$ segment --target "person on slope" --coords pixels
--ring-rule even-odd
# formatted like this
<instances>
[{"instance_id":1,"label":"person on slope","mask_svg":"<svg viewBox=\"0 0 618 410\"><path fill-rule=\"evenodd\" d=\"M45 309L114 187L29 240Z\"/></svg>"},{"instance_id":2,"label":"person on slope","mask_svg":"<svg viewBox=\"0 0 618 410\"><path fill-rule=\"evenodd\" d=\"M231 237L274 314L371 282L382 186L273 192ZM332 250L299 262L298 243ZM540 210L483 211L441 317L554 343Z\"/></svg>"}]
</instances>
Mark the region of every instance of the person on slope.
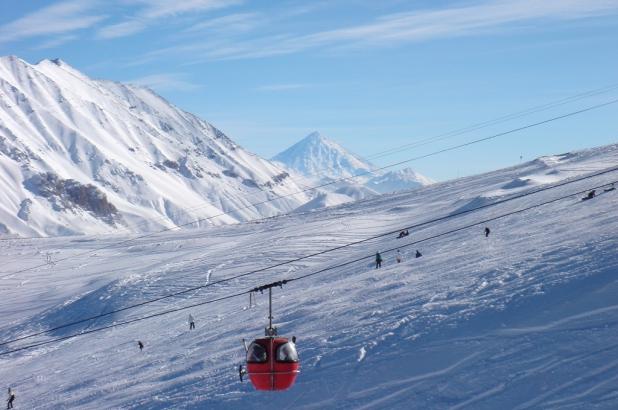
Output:
<instances>
[{"instance_id":1,"label":"person on slope","mask_svg":"<svg viewBox=\"0 0 618 410\"><path fill-rule=\"evenodd\" d=\"M190 330L196 329L195 328L195 322L193 317L190 313L188 319Z\"/></svg>"},{"instance_id":2,"label":"person on slope","mask_svg":"<svg viewBox=\"0 0 618 410\"><path fill-rule=\"evenodd\" d=\"M485 227L484 231L486 239L489 236L491 231L490 231L489 227Z\"/></svg>"},{"instance_id":3,"label":"person on slope","mask_svg":"<svg viewBox=\"0 0 618 410\"><path fill-rule=\"evenodd\" d=\"M396 258L397 263L401 263L402 261L402 257L399 249L398 251L397 249Z\"/></svg>"},{"instance_id":4,"label":"person on slope","mask_svg":"<svg viewBox=\"0 0 618 410\"><path fill-rule=\"evenodd\" d=\"M376 255L375 259L376 261L376 269L381 268L382 258L379 252L377 252Z\"/></svg>"},{"instance_id":5,"label":"person on slope","mask_svg":"<svg viewBox=\"0 0 618 410\"><path fill-rule=\"evenodd\" d=\"M418 258L422 257L422 255L419 250L416 250L416 252L415 257Z\"/></svg>"},{"instance_id":6,"label":"person on slope","mask_svg":"<svg viewBox=\"0 0 618 410\"><path fill-rule=\"evenodd\" d=\"M143 350L144 346L145 345L141 342L143 341L138 341L138 346L141 352Z\"/></svg>"},{"instance_id":7,"label":"person on slope","mask_svg":"<svg viewBox=\"0 0 618 410\"><path fill-rule=\"evenodd\" d=\"M13 409L13 403L16 397L16 396L14 392L9 386L8 391L7 410L9 409Z\"/></svg>"}]
</instances>

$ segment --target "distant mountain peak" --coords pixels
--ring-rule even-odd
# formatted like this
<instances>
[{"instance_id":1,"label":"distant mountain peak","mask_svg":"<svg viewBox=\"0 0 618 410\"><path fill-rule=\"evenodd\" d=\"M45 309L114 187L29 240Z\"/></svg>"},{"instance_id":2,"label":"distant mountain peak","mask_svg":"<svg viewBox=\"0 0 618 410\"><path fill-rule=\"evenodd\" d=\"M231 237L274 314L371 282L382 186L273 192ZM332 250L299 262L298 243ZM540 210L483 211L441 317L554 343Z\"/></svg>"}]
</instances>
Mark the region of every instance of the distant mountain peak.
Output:
<instances>
[{"instance_id":1,"label":"distant mountain peak","mask_svg":"<svg viewBox=\"0 0 618 410\"><path fill-rule=\"evenodd\" d=\"M329 140L322 134L318 131L313 131L313 132L307 135L304 139L304 140L312 142L319 142L323 143Z\"/></svg>"},{"instance_id":2,"label":"distant mountain peak","mask_svg":"<svg viewBox=\"0 0 618 410\"><path fill-rule=\"evenodd\" d=\"M372 164L349 151L334 141L325 136L318 131L314 131L286 150L276 155L272 159L279 162L292 169L308 177L334 179L352 176L369 171L373 168Z\"/></svg>"}]
</instances>

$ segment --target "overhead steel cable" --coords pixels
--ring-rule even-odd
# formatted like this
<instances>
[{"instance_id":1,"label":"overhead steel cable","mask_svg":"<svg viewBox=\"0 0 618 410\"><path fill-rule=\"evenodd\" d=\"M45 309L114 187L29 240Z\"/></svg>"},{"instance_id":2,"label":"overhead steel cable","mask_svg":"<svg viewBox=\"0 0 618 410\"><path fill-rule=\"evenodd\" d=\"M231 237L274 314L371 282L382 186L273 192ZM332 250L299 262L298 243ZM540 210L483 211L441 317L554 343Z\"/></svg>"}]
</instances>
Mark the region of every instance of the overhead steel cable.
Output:
<instances>
[{"instance_id":1,"label":"overhead steel cable","mask_svg":"<svg viewBox=\"0 0 618 410\"><path fill-rule=\"evenodd\" d=\"M551 102L506 115L490 120L474 124L421 140L373 154L365 159L372 159L387 156L393 153L424 145L436 141L464 134L504 122L509 120L523 117L583 99L607 93L612 91L618 89L618 84L611 84L599 88L583 92ZM55 237L22 237L0 238L0 241L17 240L44 239L53 238ZM137 225L142 225L147 223L166 219L166 217L158 217L141 222ZM210 204L203 204L193 207L186 208L185 211L198 210ZM304 185L296 181L301 188L309 190L318 188ZM216 215L211 218L222 216L242 209L232 209L221 215ZM112 235L117 233L97 234L95 237L106 235ZM129 231L128 226L121 229ZM279 167L275 163L274 165L283 171L283 169ZM370 173L379 169L369 170ZM280 199L275 197L273 200ZM175 225L179 227L183 226Z\"/></svg>"},{"instance_id":2,"label":"overhead steel cable","mask_svg":"<svg viewBox=\"0 0 618 410\"><path fill-rule=\"evenodd\" d=\"M588 91L571 96L552 102L534 107L514 113L505 115L494 119L470 125L465 127L440 134L413 142L388 149L371 155L364 158L368 160L380 158L387 156L406 150L457 136L515 119L538 113L589 97L601 95L618 89L618 84L614 84Z\"/></svg>"},{"instance_id":3,"label":"overhead steel cable","mask_svg":"<svg viewBox=\"0 0 618 410\"><path fill-rule=\"evenodd\" d=\"M302 280L335 269L350 265L368 259L374 258L374 255L368 255L331 266L306 274L291 278L278 281L272 284L252 288L252 289L218 298L182 307L167 310L113 324L68 335L1 352L0 356L4 356L9 354L42 346L117 327L125 326L134 323L205 305L214 303L238 297L261 290L273 285L282 286L280 285ZM603 183L603 184L591 187L556 198L532 205L473 223L399 246L385 250L383 253L387 253L399 249L411 246L458 232L493 221L528 211L528 210L537 208L554 203L604 187L612 183L618 183L618 180ZM11 341L2 344L12 343Z\"/></svg>"},{"instance_id":4,"label":"overhead steel cable","mask_svg":"<svg viewBox=\"0 0 618 410\"><path fill-rule=\"evenodd\" d=\"M310 254L230 277L206 284L193 287L121 308L50 328L34 333L16 338L6 341L0 342L0 346L24 340L69 327L84 323L118 313L129 310L188 293L262 272L286 265L294 263L317 256L332 252L377 239L395 234L403 230L417 229L421 227L453 218L463 215L498 206L512 201L558 188L614 172L618 171L618 167L612 167L600 172L587 175L544 187L507 198L491 203L449 214L429 220L411 225L399 227L398 229L371 236L363 239ZM605 183L599 187L607 186L610 183Z\"/></svg>"},{"instance_id":5,"label":"overhead steel cable","mask_svg":"<svg viewBox=\"0 0 618 410\"><path fill-rule=\"evenodd\" d=\"M612 84L602 87L575 94L561 99L513 113L504 115L500 117L470 125L407 144L406 144L373 154L365 158L367 160L384 157L394 153L428 144L437 141L457 136L515 119L538 113L553 108L584 99L607 93L618 89L618 84ZM0 238L0 240L16 240L33 239L56 238L48 236L46 237L34 237ZM166 219L168 217L158 217L141 222L134 226L139 226L147 223ZM203 207L207 205L198 205L196 206L183 209L189 212ZM310 186L302 184L290 177L295 182L302 188L311 188ZM285 172L286 170L277 166L276 162L272 164L281 170ZM122 227L123 230L129 230L129 227Z\"/></svg>"},{"instance_id":6,"label":"overhead steel cable","mask_svg":"<svg viewBox=\"0 0 618 410\"><path fill-rule=\"evenodd\" d=\"M565 114L489 136L453 146L398 162L369 171L361 172L353 176L343 178L292 193L275 196L267 200L250 204L249 205L208 217L198 219L187 223L130 238L116 243L104 246L58 259L54 261L56 263L91 254L103 250L127 244L137 240L147 238L159 234L225 215L229 213L246 209L295 195L332 185L342 181L351 180L357 177L422 159L497 138L542 125L563 119L618 103L618 99L608 101ZM4 278L38 268L48 266L44 263L4 274L0 278ZM273 217L263 218L268 219Z\"/></svg>"},{"instance_id":7,"label":"overhead steel cable","mask_svg":"<svg viewBox=\"0 0 618 410\"><path fill-rule=\"evenodd\" d=\"M141 317L124 321L93 329L88 330L75 334L59 337L54 339L33 344L19 348L4 352L0 352L0 356L6 355L12 353L23 350L30 349L56 342L71 339L76 337L93 333L117 327L124 326L137 322L162 316L192 308L223 301L225 300L235 298L250 293L251 291L242 292L210 300L179 308L175 308Z\"/></svg>"},{"instance_id":8,"label":"overhead steel cable","mask_svg":"<svg viewBox=\"0 0 618 410\"><path fill-rule=\"evenodd\" d=\"M402 245L382 251L382 253L387 253L435 239L474 227L487 224L488 223L500 219L525 212L529 210L537 208L564 200L570 198L575 195L579 195L587 193L593 190L599 189L613 183L618 183L618 180L614 180L606 183L575 192L550 200L530 206L476 222L454 229L438 234L434 235ZM375 255L369 255L334 266L329 267L324 269L287 280L287 282L304 279L324 272L330 270L342 267L354 263L368 259L375 258Z\"/></svg>"}]
</instances>

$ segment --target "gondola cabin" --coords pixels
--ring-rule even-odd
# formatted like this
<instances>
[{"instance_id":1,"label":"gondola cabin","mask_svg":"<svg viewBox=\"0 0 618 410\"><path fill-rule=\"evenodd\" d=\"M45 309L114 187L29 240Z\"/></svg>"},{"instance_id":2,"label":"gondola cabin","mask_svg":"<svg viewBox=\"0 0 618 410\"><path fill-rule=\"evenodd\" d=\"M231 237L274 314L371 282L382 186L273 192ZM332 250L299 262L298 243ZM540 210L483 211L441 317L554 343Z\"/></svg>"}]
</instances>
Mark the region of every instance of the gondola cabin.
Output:
<instances>
[{"instance_id":1,"label":"gondola cabin","mask_svg":"<svg viewBox=\"0 0 618 410\"><path fill-rule=\"evenodd\" d=\"M285 390L291 387L294 383L300 370L300 363L296 348L294 341L281 337L274 336L254 340L249 346L247 350L247 372L252 383L256 390L267 390L276 391Z\"/></svg>"}]
</instances>

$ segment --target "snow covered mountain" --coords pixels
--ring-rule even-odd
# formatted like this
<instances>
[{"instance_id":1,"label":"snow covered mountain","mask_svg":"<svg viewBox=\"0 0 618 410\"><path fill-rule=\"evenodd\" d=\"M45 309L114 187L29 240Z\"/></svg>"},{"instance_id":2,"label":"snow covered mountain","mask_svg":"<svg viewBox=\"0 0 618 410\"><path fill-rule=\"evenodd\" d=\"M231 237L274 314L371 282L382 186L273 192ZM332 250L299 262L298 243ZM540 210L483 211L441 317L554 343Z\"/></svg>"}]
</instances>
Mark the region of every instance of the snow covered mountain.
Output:
<instances>
[{"instance_id":1,"label":"snow covered mountain","mask_svg":"<svg viewBox=\"0 0 618 410\"><path fill-rule=\"evenodd\" d=\"M336 179L353 176L362 172L371 171L374 167L373 165L350 152L335 142L327 138L318 132L313 132L286 150L276 155L272 160L279 162L289 168L294 170L307 177L321 180Z\"/></svg>"},{"instance_id":2,"label":"snow covered mountain","mask_svg":"<svg viewBox=\"0 0 618 410\"><path fill-rule=\"evenodd\" d=\"M312 181L316 184L323 184L339 179L363 174L356 178L338 182L330 186L324 187L321 194L308 203L300 207L298 211L305 211L322 207L345 203L355 200L370 198L379 194L420 188L435 182L409 168L401 170L388 172L379 171L371 172L378 167L350 152L340 145L317 132L313 132L291 147L275 156L272 160L278 162L291 173L297 173Z\"/></svg>"},{"instance_id":3,"label":"snow covered mountain","mask_svg":"<svg viewBox=\"0 0 618 410\"><path fill-rule=\"evenodd\" d=\"M286 195L301 190L285 171L268 161L246 151L210 124L172 105L148 89L106 81L94 81L61 60L44 60L34 65L12 56L0 57L0 234L34 236L130 231L137 232L184 224L199 218L209 218L237 208L243 209L202 222L202 224L225 224L273 215L294 209L310 200L307 195L301 194L253 207L251 203L265 201L275 195Z\"/></svg>"},{"instance_id":4,"label":"snow covered mountain","mask_svg":"<svg viewBox=\"0 0 618 410\"><path fill-rule=\"evenodd\" d=\"M422 175L410 168L405 168L400 170L392 171L383 174L372 178L366 183L366 186L380 193L386 193L393 192L416 189L432 184L436 182Z\"/></svg>"},{"instance_id":5,"label":"snow covered mountain","mask_svg":"<svg viewBox=\"0 0 618 410\"><path fill-rule=\"evenodd\" d=\"M618 144L590 150L542 158L510 168L314 212L296 214L255 223L213 227L206 230L169 232L118 246L118 238L96 237L0 241L3 274L0 283L0 343L67 323L211 283L215 285L24 340L0 345L0 380L17 391L16 409L265 409L513 409L618 409L618 328L616 295L618 291L618 190L610 190L610 183L618 180L618 170L578 181L576 179L618 166ZM249 296L229 297L261 285L319 272L273 290L273 313L281 334L296 335L302 370L294 387L287 392L267 394L254 391L249 383L238 381L237 367L245 358L241 340L262 336L268 313L267 295L256 293L256 305L249 307ZM4 351L163 312L168 314L4 355ZM8 273L38 265L48 255L52 261L87 252L51 266L12 274ZM394 230L434 220L410 230L410 236L398 240ZM372 262L376 250L381 252L385 263L377 270ZM457 216L453 213L490 204L494 206ZM362 240L367 242L325 253L319 252ZM580 200L594 186L598 195L590 201ZM198 327L190 332L187 319L190 312ZM483 227L491 226L491 236L484 238ZM402 254L403 262L395 262L396 249ZM137 339L146 345L142 353L137 346ZM416 248L424 257L414 258Z\"/></svg>"}]
</instances>

